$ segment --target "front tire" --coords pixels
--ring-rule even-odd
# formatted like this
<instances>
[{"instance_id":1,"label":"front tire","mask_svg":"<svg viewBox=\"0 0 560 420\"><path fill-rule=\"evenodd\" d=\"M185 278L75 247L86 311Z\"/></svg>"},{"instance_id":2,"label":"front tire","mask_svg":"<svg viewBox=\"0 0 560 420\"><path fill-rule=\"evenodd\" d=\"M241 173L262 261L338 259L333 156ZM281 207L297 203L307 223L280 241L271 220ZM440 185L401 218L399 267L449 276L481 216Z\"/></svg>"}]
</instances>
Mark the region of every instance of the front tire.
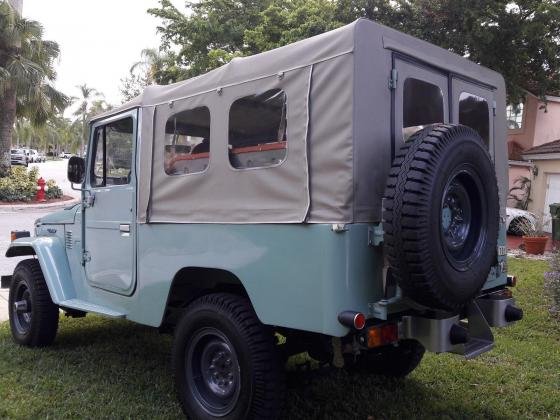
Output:
<instances>
[{"instance_id":1,"label":"front tire","mask_svg":"<svg viewBox=\"0 0 560 420\"><path fill-rule=\"evenodd\" d=\"M273 333L269 328L260 323L250 303L246 298L224 293L203 296L189 305L177 327L174 340L172 357L174 368L176 389L184 412L189 418L204 419L241 419L278 418L284 394L284 380L280 360L277 354Z\"/></svg>"},{"instance_id":2,"label":"front tire","mask_svg":"<svg viewBox=\"0 0 560 420\"><path fill-rule=\"evenodd\" d=\"M10 325L13 339L18 344L30 347L41 347L50 345L55 339L58 327L59 315L59 309L52 301L38 259L27 259L20 262L15 268L9 294L9 313Z\"/></svg>"}]
</instances>

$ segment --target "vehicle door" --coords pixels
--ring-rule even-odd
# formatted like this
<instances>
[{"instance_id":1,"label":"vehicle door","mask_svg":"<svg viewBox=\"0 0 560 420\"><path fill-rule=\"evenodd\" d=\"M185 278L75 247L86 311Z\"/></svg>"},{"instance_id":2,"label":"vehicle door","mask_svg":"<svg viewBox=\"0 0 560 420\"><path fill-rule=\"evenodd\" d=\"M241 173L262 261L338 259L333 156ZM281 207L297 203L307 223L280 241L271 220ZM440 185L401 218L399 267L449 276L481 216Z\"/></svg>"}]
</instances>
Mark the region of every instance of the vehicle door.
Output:
<instances>
[{"instance_id":1,"label":"vehicle door","mask_svg":"<svg viewBox=\"0 0 560 420\"><path fill-rule=\"evenodd\" d=\"M392 72L392 83L394 91L393 127L394 141L393 156L412 134L428 125L436 123L449 123L448 76L434 69L395 54L394 65Z\"/></svg>"},{"instance_id":2,"label":"vehicle door","mask_svg":"<svg viewBox=\"0 0 560 420\"><path fill-rule=\"evenodd\" d=\"M88 169L85 198L88 203L84 213L85 218L84 247L84 265L87 280L92 286L125 295L133 294L135 284L135 232L134 223L136 211L136 196L135 192L136 174L134 163L138 113L136 109L95 123L92 128Z\"/></svg>"}]
</instances>

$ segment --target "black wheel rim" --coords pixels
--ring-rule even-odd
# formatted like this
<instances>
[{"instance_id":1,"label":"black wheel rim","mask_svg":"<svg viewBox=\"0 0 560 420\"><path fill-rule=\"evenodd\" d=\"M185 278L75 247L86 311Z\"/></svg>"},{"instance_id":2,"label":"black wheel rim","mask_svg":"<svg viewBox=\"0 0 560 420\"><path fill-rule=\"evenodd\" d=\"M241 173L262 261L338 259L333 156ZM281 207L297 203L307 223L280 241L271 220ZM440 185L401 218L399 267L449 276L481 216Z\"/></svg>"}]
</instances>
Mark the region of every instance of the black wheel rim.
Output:
<instances>
[{"instance_id":1,"label":"black wheel rim","mask_svg":"<svg viewBox=\"0 0 560 420\"><path fill-rule=\"evenodd\" d=\"M486 229L487 223L485 209L487 205L482 183L478 175L470 165L462 165L454 170L445 186L442 196L440 214L440 228L442 243L447 260L458 270L465 271L477 260L480 255L481 249L487 234Z\"/></svg>"},{"instance_id":2,"label":"black wheel rim","mask_svg":"<svg viewBox=\"0 0 560 420\"><path fill-rule=\"evenodd\" d=\"M12 313L15 327L19 335L25 335L30 331L32 318L32 308L30 291L26 283L22 282L17 285L14 295L14 298L12 306Z\"/></svg>"},{"instance_id":3,"label":"black wheel rim","mask_svg":"<svg viewBox=\"0 0 560 420\"><path fill-rule=\"evenodd\" d=\"M240 378L240 370L237 355L233 346L227 337L221 332L214 328L208 327L200 330L194 335L185 351L185 365L187 382L194 397L205 412L212 416L219 417L229 414L234 408L239 398L241 385Z\"/></svg>"}]
</instances>

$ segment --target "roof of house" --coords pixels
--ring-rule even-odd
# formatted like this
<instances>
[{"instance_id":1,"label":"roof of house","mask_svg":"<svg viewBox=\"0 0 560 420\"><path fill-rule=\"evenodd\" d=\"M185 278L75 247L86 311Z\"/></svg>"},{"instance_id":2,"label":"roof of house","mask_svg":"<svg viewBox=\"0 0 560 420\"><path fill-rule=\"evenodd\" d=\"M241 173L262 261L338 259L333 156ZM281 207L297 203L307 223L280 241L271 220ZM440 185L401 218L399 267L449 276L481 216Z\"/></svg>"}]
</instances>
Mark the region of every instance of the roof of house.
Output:
<instances>
[{"instance_id":1,"label":"roof of house","mask_svg":"<svg viewBox=\"0 0 560 420\"><path fill-rule=\"evenodd\" d=\"M523 155L535 155L555 153L560 153L560 139L549 142L536 146L535 146L523 152Z\"/></svg>"}]
</instances>

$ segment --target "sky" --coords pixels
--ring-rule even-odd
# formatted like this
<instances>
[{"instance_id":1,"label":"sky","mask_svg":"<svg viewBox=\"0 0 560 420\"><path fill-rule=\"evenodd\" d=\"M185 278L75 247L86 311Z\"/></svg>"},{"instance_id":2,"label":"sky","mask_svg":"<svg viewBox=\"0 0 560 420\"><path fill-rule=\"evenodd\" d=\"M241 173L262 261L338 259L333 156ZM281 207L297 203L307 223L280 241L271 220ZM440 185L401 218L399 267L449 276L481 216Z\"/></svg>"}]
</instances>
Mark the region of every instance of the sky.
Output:
<instances>
[{"instance_id":1,"label":"sky","mask_svg":"<svg viewBox=\"0 0 560 420\"><path fill-rule=\"evenodd\" d=\"M107 102L118 106L122 101L119 91L120 79L127 75L132 64L139 61L142 49L159 46L159 37L155 31L160 20L153 17L146 12L148 8L158 6L158 0L23 0L23 16L41 22L45 29L44 38L58 42L61 50L60 58L57 64L57 78L55 87L70 96L78 96L77 86L85 83L103 93ZM184 0L173 0L174 4L181 10Z\"/></svg>"}]
</instances>

